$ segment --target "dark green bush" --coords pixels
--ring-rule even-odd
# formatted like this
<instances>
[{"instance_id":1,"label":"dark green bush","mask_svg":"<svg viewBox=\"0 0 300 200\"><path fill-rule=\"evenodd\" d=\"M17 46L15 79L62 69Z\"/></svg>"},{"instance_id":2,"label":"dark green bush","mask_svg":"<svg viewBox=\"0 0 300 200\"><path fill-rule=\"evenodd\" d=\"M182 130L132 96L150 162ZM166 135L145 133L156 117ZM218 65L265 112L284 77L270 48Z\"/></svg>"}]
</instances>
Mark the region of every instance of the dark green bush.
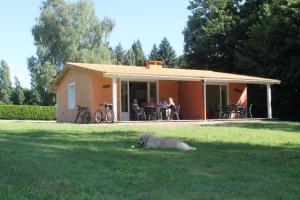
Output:
<instances>
[{"instance_id":1,"label":"dark green bush","mask_svg":"<svg viewBox=\"0 0 300 200\"><path fill-rule=\"evenodd\" d=\"M11 120L15 119L20 120L55 120L56 118L56 107L54 106L39 106L19 105L0 105L0 119L6 119Z\"/></svg>"}]
</instances>

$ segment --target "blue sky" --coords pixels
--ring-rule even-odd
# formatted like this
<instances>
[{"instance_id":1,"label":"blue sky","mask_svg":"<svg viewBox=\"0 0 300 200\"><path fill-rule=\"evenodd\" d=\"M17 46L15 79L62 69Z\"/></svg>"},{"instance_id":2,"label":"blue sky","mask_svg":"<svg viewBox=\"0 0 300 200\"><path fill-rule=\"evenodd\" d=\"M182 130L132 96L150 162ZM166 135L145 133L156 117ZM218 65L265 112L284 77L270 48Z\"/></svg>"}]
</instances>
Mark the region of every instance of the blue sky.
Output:
<instances>
[{"instance_id":1,"label":"blue sky","mask_svg":"<svg viewBox=\"0 0 300 200\"><path fill-rule=\"evenodd\" d=\"M133 0L95 0L97 16L101 19L105 16L112 18L115 22L115 27L109 39L111 46L115 46L120 42L126 50L131 46L134 40L139 39L142 43L145 54L149 54L154 43L159 44L163 37L167 37L178 55L182 54L183 50L183 36L182 32L186 24L188 16L190 13L187 9L189 0L153 0L149 1ZM11 77L12 83L14 75L18 77L23 87L30 88L30 77L27 68L27 58L35 54L35 48L33 38L31 34L31 28L35 25L35 20L39 15L40 0L23 1L11 0L9 1L1 1L0 6L1 10L0 15L0 59L4 59L10 67Z\"/></svg>"}]
</instances>

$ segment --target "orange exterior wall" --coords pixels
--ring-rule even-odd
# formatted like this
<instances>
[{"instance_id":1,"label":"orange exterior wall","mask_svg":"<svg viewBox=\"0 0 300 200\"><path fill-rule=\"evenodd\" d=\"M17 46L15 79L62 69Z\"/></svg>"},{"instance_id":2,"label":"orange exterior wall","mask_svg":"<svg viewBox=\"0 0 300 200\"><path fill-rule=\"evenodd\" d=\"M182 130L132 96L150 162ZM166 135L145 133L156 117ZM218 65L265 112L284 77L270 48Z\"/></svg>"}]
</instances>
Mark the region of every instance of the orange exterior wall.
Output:
<instances>
[{"instance_id":1,"label":"orange exterior wall","mask_svg":"<svg viewBox=\"0 0 300 200\"><path fill-rule=\"evenodd\" d=\"M179 86L178 81L164 80L160 80L159 83L159 99L164 98L167 102L169 97L172 97L174 102L176 105L180 104L179 99Z\"/></svg>"},{"instance_id":2,"label":"orange exterior wall","mask_svg":"<svg viewBox=\"0 0 300 200\"><path fill-rule=\"evenodd\" d=\"M236 104L243 105L246 109L247 105L247 88L246 84L240 83L229 83L229 104Z\"/></svg>"},{"instance_id":3,"label":"orange exterior wall","mask_svg":"<svg viewBox=\"0 0 300 200\"><path fill-rule=\"evenodd\" d=\"M112 79L97 75L93 75L92 77L93 91L93 103L91 108L92 112L92 116L95 116L96 111L100 108L99 104L106 103L111 103L112 105ZM118 119L119 121L120 113L120 88L120 82L121 81L117 80L117 107ZM94 118L93 121L94 123Z\"/></svg>"},{"instance_id":4,"label":"orange exterior wall","mask_svg":"<svg viewBox=\"0 0 300 200\"><path fill-rule=\"evenodd\" d=\"M75 104L88 107L91 114L92 123L94 121L95 111L99 108L99 104L104 102L108 103L112 103L112 79L103 77L102 74L98 73L97 74L79 70L69 70L61 81L56 91L57 105L57 122L74 122L77 112L77 108L73 109L68 109L68 84L75 82ZM175 104L181 106L182 119L205 119L204 94L203 81L181 81L162 80L158 81L159 93L159 99L163 98L167 100L171 96L174 100ZM247 108L247 88L246 84L234 83L228 83L229 99L229 104L240 104ZM120 81L118 78L117 83L117 105L118 121L120 118Z\"/></svg>"},{"instance_id":5,"label":"orange exterior wall","mask_svg":"<svg viewBox=\"0 0 300 200\"><path fill-rule=\"evenodd\" d=\"M205 119L204 98L204 94L203 81L180 81L179 84L179 98L181 109L180 111L183 117L183 119L192 120L201 119Z\"/></svg>"},{"instance_id":6,"label":"orange exterior wall","mask_svg":"<svg viewBox=\"0 0 300 200\"><path fill-rule=\"evenodd\" d=\"M112 79L104 77L99 73L97 74L79 70L69 70L64 77L60 83L56 92L57 104L57 122L74 122L77 114L77 108L73 109L68 109L68 84L75 82L75 104L83 106L88 107L91 114L91 122L95 122L94 117L97 109L101 106L98 105L105 102L108 103L112 103ZM120 113L120 109L119 111L120 103L120 92L119 94L120 86L120 82L121 81L117 80L117 103L118 107L117 110L119 119Z\"/></svg>"},{"instance_id":7,"label":"orange exterior wall","mask_svg":"<svg viewBox=\"0 0 300 200\"><path fill-rule=\"evenodd\" d=\"M57 121L60 122L74 122L77 114L77 108L72 109L68 109L68 84L75 82L75 104L78 105L91 108L92 100L92 83L91 74L88 73L80 70L69 70L61 81L58 87L56 92L57 112Z\"/></svg>"},{"instance_id":8,"label":"orange exterior wall","mask_svg":"<svg viewBox=\"0 0 300 200\"><path fill-rule=\"evenodd\" d=\"M176 105L180 105L181 108L180 111L183 117L183 119L204 119L204 115L205 111L204 112L203 91L203 82L201 81L178 81L162 80L160 81L159 82L159 99L163 98L167 101L169 97L172 97Z\"/></svg>"}]
</instances>

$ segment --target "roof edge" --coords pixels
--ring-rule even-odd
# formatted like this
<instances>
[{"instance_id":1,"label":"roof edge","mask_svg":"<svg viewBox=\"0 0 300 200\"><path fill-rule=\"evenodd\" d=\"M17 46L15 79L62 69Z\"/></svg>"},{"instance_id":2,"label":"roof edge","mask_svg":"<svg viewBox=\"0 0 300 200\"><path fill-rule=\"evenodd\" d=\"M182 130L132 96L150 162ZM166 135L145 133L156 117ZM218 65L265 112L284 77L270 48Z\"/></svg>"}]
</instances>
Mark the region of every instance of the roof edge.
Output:
<instances>
[{"instance_id":1,"label":"roof edge","mask_svg":"<svg viewBox=\"0 0 300 200\"><path fill-rule=\"evenodd\" d=\"M172 76L160 75L150 75L132 74L120 73L104 72L103 75L104 76L108 78L114 78L112 77L119 78L124 78L124 77L128 79L130 77L134 76L141 77L145 79L153 80L154 79L158 80L158 79L175 80L187 80L192 81L205 80L209 81L226 82L242 83L255 84L269 84L273 85L276 84L280 84L281 82L280 80L272 79L267 79L260 81L253 79L254 80L248 79L249 80L244 80L229 78L215 78L199 77L199 78L184 76L176 77Z\"/></svg>"}]
</instances>

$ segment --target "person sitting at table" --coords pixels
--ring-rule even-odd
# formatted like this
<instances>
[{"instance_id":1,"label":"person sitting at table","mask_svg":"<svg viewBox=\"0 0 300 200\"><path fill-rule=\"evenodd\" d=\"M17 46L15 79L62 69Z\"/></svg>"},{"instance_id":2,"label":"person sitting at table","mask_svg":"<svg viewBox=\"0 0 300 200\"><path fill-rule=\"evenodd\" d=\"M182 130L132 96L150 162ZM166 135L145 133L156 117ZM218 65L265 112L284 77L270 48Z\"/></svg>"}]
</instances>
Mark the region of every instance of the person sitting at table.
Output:
<instances>
[{"instance_id":1,"label":"person sitting at table","mask_svg":"<svg viewBox=\"0 0 300 200\"><path fill-rule=\"evenodd\" d=\"M133 101L132 106L140 107L139 106L137 98L134 98Z\"/></svg>"},{"instance_id":2,"label":"person sitting at table","mask_svg":"<svg viewBox=\"0 0 300 200\"><path fill-rule=\"evenodd\" d=\"M167 108L168 104L168 102L163 98L162 97L159 104L161 108Z\"/></svg>"},{"instance_id":3,"label":"person sitting at table","mask_svg":"<svg viewBox=\"0 0 300 200\"><path fill-rule=\"evenodd\" d=\"M150 97L150 100L147 104L148 107L155 107L156 105L156 104L153 97Z\"/></svg>"},{"instance_id":4,"label":"person sitting at table","mask_svg":"<svg viewBox=\"0 0 300 200\"><path fill-rule=\"evenodd\" d=\"M159 104L159 109L160 113L159 111L160 117L162 119L167 119L166 115L166 111L168 104L168 102L163 98L161 98Z\"/></svg>"},{"instance_id":5,"label":"person sitting at table","mask_svg":"<svg viewBox=\"0 0 300 200\"><path fill-rule=\"evenodd\" d=\"M169 120L173 117L171 117L171 113L173 113L174 112L176 108L175 104L173 100L173 98L169 97L169 101L167 106L166 113L167 120Z\"/></svg>"},{"instance_id":6,"label":"person sitting at table","mask_svg":"<svg viewBox=\"0 0 300 200\"><path fill-rule=\"evenodd\" d=\"M136 98L133 99L132 107L135 115L135 119L138 120L145 118L144 109L140 107L138 103L138 99Z\"/></svg>"}]
</instances>

